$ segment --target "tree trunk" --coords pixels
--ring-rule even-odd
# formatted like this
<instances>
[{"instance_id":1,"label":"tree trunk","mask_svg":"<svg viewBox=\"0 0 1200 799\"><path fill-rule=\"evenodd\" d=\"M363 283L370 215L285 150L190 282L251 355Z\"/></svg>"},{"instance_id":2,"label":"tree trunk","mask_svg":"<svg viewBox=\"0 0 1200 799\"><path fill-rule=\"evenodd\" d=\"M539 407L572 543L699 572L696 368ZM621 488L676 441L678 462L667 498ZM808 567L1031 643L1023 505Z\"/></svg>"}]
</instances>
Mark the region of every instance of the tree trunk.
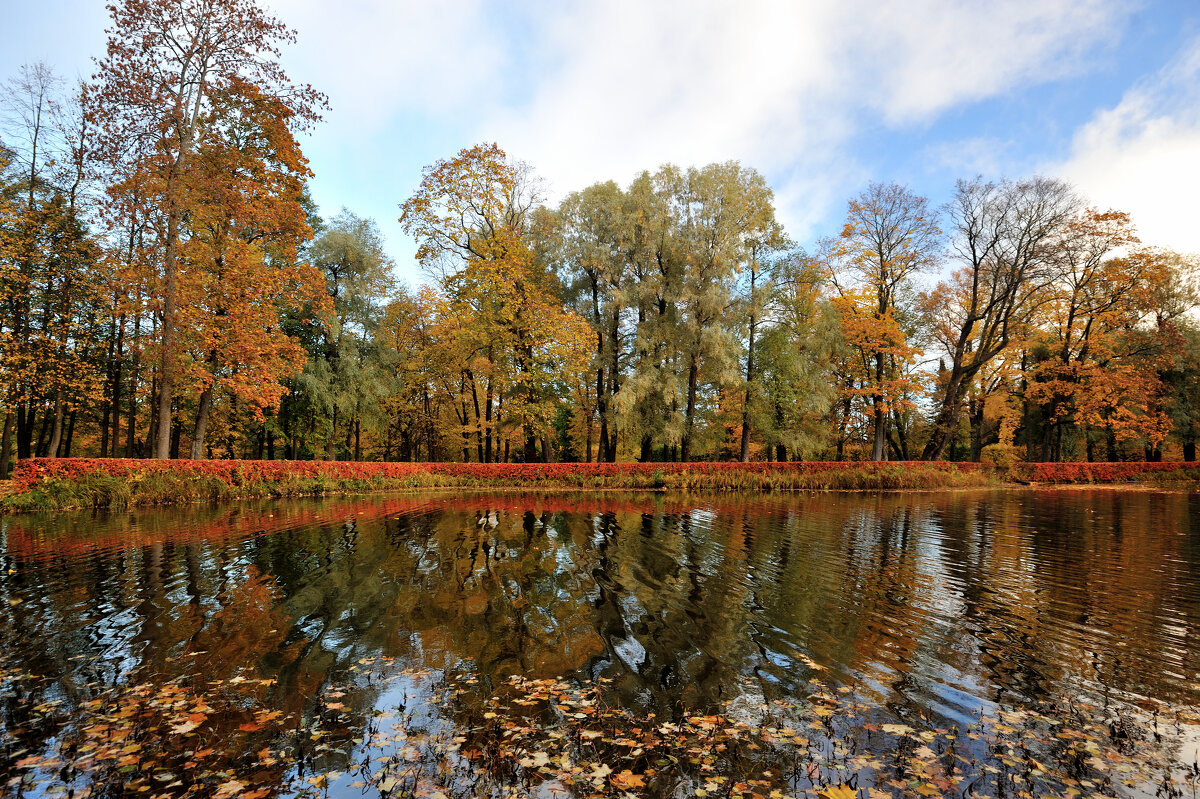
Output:
<instances>
[{"instance_id":1,"label":"tree trunk","mask_svg":"<svg viewBox=\"0 0 1200 799\"><path fill-rule=\"evenodd\" d=\"M172 450L173 406L175 382L174 357L177 302L177 265L181 217L177 195L179 181L183 174L187 157L193 143L194 127L185 130L181 138L179 149L168 173L166 189L166 234L164 244L163 267L164 282L162 324L160 340L159 377L160 382L157 412L157 435L154 457L158 459L169 459ZM197 109L204 91L201 86L195 99ZM195 125L194 116L190 125Z\"/></svg>"},{"instance_id":2,"label":"tree trunk","mask_svg":"<svg viewBox=\"0 0 1200 799\"><path fill-rule=\"evenodd\" d=\"M922 453L922 460L938 460L943 457L947 444L956 431L961 410L963 390L974 376L966 374L956 365L947 380L943 402L933 424L930 436Z\"/></svg>"},{"instance_id":3,"label":"tree trunk","mask_svg":"<svg viewBox=\"0 0 1200 799\"><path fill-rule=\"evenodd\" d=\"M110 403L112 410L111 422L112 426L110 455L115 458L118 444L120 429L120 408L124 354L123 353L124 317L118 321L117 341L115 351L115 362L113 366L113 378Z\"/></svg>"},{"instance_id":4,"label":"tree trunk","mask_svg":"<svg viewBox=\"0 0 1200 799\"><path fill-rule=\"evenodd\" d=\"M893 408L892 413L892 421L896 431L897 445L896 450L898 459L905 461L911 460L906 426L902 422L902 417Z\"/></svg>"},{"instance_id":5,"label":"tree trunk","mask_svg":"<svg viewBox=\"0 0 1200 799\"><path fill-rule=\"evenodd\" d=\"M11 410L5 413L2 436L0 434L0 480L7 479L11 459L12 441L13 437L15 420L14 415Z\"/></svg>"},{"instance_id":6,"label":"tree trunk","mask_svg":"<svg viewBox=\"0 0 1200 799\"><path fill-rule=\"evenodd\" d=\"M34 424L32 407L30 403L19 403L17 407L16 422L16 440L17 460L32 457L32 429Z\"/></svg>"},{"instance_id":7,"label":"tree trunk","mask_svg":"<svg viewBox=\"0 0 1200 799\"><path fill-rule=\"evenodd\" d=\"M471 393L475 424L477 459L479 463L485 463L484 427L476 381L473 373L468 371L468 377L471 388Z\"/></svg>"},{"instance_id":8,"label":"tree trunk","mask_svg":"<svg viewBox=\"0 0 1200 799\"><path fill-rule=\"evenodd\" d=\"M484 462L491 463L498 453L495 452L493 433L493 423L494 392L491 374L489 374L485 391L485 435ZM426 395L426 405L428 405L428 399Z\"/></svg>"},{"instance_id":9,"label":"tree trunk","mask_svg":"<svg viewBox=\"0 0 1200 799\"><path fill-rule=\"evenodd\" d=\"M756 321L752 313L750 318L748 342L746 374L746 387L742 419L742 424L740 448L740 459L742 463L749 462L749 449L751 430L750 410L754 376L754 352ZM752 293L754 288L753 279L755 273L751 272L752 282L751 287Z\"/></svg>"},{"instance_id":10,"label":"tree trunk","mask_svg":"<svg viewBox=\"0 0 1200 799\"><path fill-rule=\"evenodd\" d=\"M985 433L984 429L985 421L985 399L979 398L971 402L969 419L971 439L970 460L977 463L980 461Z\"/></svg>"},{"instance_id":11,"label":"tree trunk","mask_svg":"<svg viewBox=\"0 0 1200 799\"><path fill-rule=\"evenodd\" d=\"M331 420L331 430L326 442L326 460L331 461L336 461L336 445L337 425L338 413L335 405L332 413Z\"/></svg>"},{"instance_id":12,"label":"tree trunk","mask_svg":"<svg viewBox=\"0 0 1200 799\"><path fill-rule=\"evenodd\" d=\"M885 461L886 427L887 418L884 408L882 392L882 387L884 371L884 356L879 352L876 356L876 392L873 398L874 432L874 442L872 460L877 461Z\"/></svg>"},{"instance_id":13,"label":"tree trunk","mask_svg":"<svg viewBox=\"0 0 1200 799\"><path fill-rule=\"evenodd\" d=\"M176 244L178 236L178 219L172 214L168 221L167 245L164 260L165 284L161 338L161 352L159 362L159 389L157 413L157 435L154 452L155 459L169 459L171 451L172 413L174 382L172 355L175 344L176 281Z\"/></svg>"},{"instance_id":14,"label":"tree trunk","mask_svg":"<svg viewBox=\"0 0 1200 799\"><path fill-rule=\"evenodd\" d=\"M696 356L692 356L689 368L687 404L685 414L685 428L681 443L680 461L689 462L691 455L691 442L698 385L698 360Z\"/></svg>"},{"instance_id":15,"label":"tree trunk","mask_svg":"<svg viewBox=\"0 0 1200 799\"><path fill-rule=\"evenodd\" d=\"M620 388L619 354L619 337L620 311L614 304L614 308L610 320L611 361L609 367L609 383L608 394L611 409L611 401L616 395ZM615 423L609 431L608 447L603 456L605 461L612 463L617 460L618 433Z\"/></svg>"},{"instance_id":16,"label":"tree trunk","mask_svg":"<svg viewBox=\"0 0 1200 799\"><path fill-rule=\"evenodd\" d=\"M134 317L133 328L134 340L132 348L132 360L130 378L130 398L127 419L126 458L134 458L136 438L135 431L136 424L137 388L140 370L140 353L139 349L140 331L140 314Z\"/></svg>"},{"instance_id":17,"label":"tree trunk","mask_svg":"<svg viewBox=\"0 0 1200 799\"><path fill-rule=\"evenodd\" d=\"M73 409L70 413L68 418L66 432L62 448L62 457L67 458L71 457L71 451L78 409Z\"/></svg>"},{"instance_id":18,"label":"tree trunk","mask_svg":"<svg viewBox=\"0 0 1200 799\"><path fill-rule=\"evenodd\" d=\"M43 415L42 423L38 434L35 452L41 457L46 457L48 452L48 435L54 415L53 406L46 409Z\"/></svg>"},{"instance_id":19,"label":"tree trunk","mask_svg":"<svg viewBox=\"0 0 1200 799\"><path fill-rule=\"evenodd\" d=\"M1043 411L1043 422L1042 439L1040 460L1044 462L1050 462L1052 459L1052 452L1054 429L1054 425L1050 420L1050 415L1048 411Z\"/></svg>"},{"instance_id":20,"label":"tree trunk","mask_svg":"<svg viewBox=\"0 0 1200 799\"><path fill-rule=\"evenodd\" d=\"M105 385L109 390L103 401L100 428L100 457L105 458L109 457L110 433L110 425L112 416L120 412L112 403L113 370L115 362L115 347L117 323L115 316L110 318L109 327L109 332L105 362Z\"/></svg>"},{"instance_id":21,"label":"tree trunk","mask_svg":"<svg viewBox=\"0 0 1200 799\"><path fill-rule=\"evenodd\" d=\"M111 418L114 411L111 404L111 395L102 402L102 409L100 427L100 441L99 458L109 458L109 440L111 429ZM111 383L111 363L110 368L106 370L109 374L106 374L106 383Z\"/></svg>"},{"instance_id":22,"label":"tree trunk","mask_svg":"<svg viewBox=\"0 0 1200 799\"><path fill-rule=\"evenodd\" d=\"M205 388L200 396L192 438L190 452L190 459L195 460L200 460L204 458L204 442L210 414L213 388L211 384Z\"/></svg>"},{"instance_id":23,"label":"tree trunk","mask_svg":"<svg viewBox=\"0 0 1200 799\"><path fill-rule=\"evenodd\" d=\"M608 404L605 394L607 386L604 367L599 367L595 373L597 398L597 410L599 418L599 440L598 444L600 455L599 460L607 460L609 448ZM591 458L590 435L587 450L587 456L589 463ZM598 344L598 358L602 351L602 344ZM598 333L598 339L602 340L602 336Z\"/></svg>"},{"instance_id":24,"label":"tree trunk","mask_svg":"<svg viewBox=\"0 0 1200 799\"><path fill-rule=\"evenodd\" d=\"M64 429L65 408L63 388L56 388L53 415L52 431L47 449L47 457L53 459L58 457L58 452L61 445Z\"/></svg>"},{"instance_id":25,"label":"tree trunk","mask_svg":"<svg viewBox=\"0 0 1200 799\"><path fill-rule=\"evenodd\" d=\"M1196 461L1196 441L1190 441L1183 444L1183 460L1190 463ZM4 472L2 468L0 468L0 478L2 478Z\"/></svg>"}]
</instances>

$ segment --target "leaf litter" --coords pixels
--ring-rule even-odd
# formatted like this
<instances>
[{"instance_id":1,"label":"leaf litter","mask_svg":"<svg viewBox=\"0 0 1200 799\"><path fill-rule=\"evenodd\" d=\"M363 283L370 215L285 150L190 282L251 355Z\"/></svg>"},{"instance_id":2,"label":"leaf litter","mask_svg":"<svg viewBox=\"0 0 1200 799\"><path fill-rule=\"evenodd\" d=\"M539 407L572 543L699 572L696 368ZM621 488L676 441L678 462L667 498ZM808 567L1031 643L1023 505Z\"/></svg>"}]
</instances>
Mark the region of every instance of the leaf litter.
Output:
<instances>
[{"instance_id":1,"label":"leaf litter","mask_svg":"<svg viewBox=\"0 0 1200 799\"><path fill-rule=\"evenodd\" d=\"M814 678L805 700L728 704L667 718L622 707L606 678L590 681L514 677L491 688L471 673L398 668L391 658L363 658L336 684L328 684L298 712L287 713L272 705L273 680L241 674L225 681L176 680L79 685L51 696L44 679L18 668L0 668L0 783L11 796L245 797L377 796L386 799L474 797L701 797L867 799L908 796L1075 797L1133 795L1194 798L1200 788L1200 761L1182 743L1195 735L1200 720L1194 712L1160 705L1107 702L1099 707L1077 698L980 714L967 726L941 727L922 719L897 719L847 685L834 690ZM391 707L379 707L380 697L399 697Z\"/></svg>"}]
</instances>

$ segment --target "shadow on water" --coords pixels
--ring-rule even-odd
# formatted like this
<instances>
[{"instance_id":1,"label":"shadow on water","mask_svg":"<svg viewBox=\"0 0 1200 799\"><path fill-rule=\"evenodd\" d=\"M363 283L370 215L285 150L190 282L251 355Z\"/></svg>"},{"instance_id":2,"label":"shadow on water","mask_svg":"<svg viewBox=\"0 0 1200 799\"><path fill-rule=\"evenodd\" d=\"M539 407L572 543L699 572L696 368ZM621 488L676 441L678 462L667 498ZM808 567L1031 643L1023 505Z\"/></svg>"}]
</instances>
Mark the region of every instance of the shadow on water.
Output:
<instances>
[{"instance_id":1,"label":"shadow on water","mask_svg":"<svg viewBox=\"0 0 1200 799\"><path fill-rule=\"evenodd\" d=\"M4 740L0 777L10 785L63 729L62 711L77 720L112 685L238 685L243 708L311 720L316 697L333 686L356 685L337 701L341 726L358 736L412 674L465 673L487 693L511 678L603 680L611 706L674 720L719 709L807 698L817 675L831 687L853 684L879 720L899 724L963 727L1000 708L1037 707L1069 695L1096 707L1153 702L1186 708L1200 705L1200 495L1096 490L761 497L626 495L434 494L366 500L317 500L106 514L69 514L0 518L0 632L5 668L26 674L0 691ZM201 705L198 736L223 753L231 774L246 766L241 749L262 744L247 713L206 711ZM385 667L363 684L360 675L383 663Z\"/></svg>"}]
</instances>

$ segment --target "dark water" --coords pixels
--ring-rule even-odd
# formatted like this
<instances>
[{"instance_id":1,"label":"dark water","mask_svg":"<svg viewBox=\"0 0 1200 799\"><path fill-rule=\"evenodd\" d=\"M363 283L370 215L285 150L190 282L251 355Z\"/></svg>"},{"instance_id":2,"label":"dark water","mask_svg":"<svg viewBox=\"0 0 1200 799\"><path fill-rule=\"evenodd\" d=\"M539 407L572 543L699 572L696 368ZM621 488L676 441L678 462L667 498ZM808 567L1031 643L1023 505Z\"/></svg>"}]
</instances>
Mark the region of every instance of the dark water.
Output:
<instances>
[{"instance_id":1,"label":"dark water","mask_svg":"<svg viewBox=\"0 0 1200 799\"><path fill-rule=\"evenodd\" d=\"M882 713L899 720L963 725L998 703L1019 706L1064 694L1136 703L1146 698L1184 708L1200 707L1200 500L1197 494L1093 490L729 498L640 495L430 495L416 498L248 504L227 508L0 518L0 641L6 666L18 665L48 682L43 695L70 706L88 681L261 678L263 703L293 713L358 663L384 657L397 668L466 669L492 685L513 674L538 677L610 678L619 702L665 715L701 711L739 696L753 702L803 694L815 665L835 684L857 681ZM385 695L378 692L344 698L352 723L364 722ZM9 696L4 725L18 724Z\"/></svg>"}]
</instances>

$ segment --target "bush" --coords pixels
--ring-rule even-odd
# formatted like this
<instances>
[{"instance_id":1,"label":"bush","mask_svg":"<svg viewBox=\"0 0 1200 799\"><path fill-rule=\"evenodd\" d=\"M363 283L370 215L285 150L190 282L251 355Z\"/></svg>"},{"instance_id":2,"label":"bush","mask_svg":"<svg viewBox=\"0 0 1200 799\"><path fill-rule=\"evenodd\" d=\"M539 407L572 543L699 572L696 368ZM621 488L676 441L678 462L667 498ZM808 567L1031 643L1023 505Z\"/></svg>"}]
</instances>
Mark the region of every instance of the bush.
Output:
<instances>
[{"instance_id":1,"label":"bush","mask_svg":"<svg viewBox=\"0 0 1200 799\"><path fill-rule=\"evenodd\" d=\"M1021 449L1015 446L996 444L984 446L981 452L980 459L983 464L1007 471L1023 460Z\"/></svg>"},{"instance_id":2,"label":"bush","mask_svg":"<svg viewBox=\"0 0 1200 799\"><path fill-rule=\"evenodd\" d=\"M1200 469L1196 463L1178 462L1099 462L1095 463L1079 462L1057 463L1020 463L1014 470L1015 474L1031 482L1044 483L1104 483L1193 481L1200 478Z\"/></svg>"},{"instance_id":3,"label":"bush","mask_svg":"<svg viewBox=\"0 0 1200 799\"><path fill-rule=\"evenodd\" d=\"M14 493L0 501L0 509L44 509L164 504L270 496L282 497L417 488L440 488L460 486L747 491L922 489L984 485L995 478L977 464L936 462L672 463L536 463L516 464L289 461L217 461L94 459L32 459L19 462L13 476Z\"/></svg>"}]
</instances>

